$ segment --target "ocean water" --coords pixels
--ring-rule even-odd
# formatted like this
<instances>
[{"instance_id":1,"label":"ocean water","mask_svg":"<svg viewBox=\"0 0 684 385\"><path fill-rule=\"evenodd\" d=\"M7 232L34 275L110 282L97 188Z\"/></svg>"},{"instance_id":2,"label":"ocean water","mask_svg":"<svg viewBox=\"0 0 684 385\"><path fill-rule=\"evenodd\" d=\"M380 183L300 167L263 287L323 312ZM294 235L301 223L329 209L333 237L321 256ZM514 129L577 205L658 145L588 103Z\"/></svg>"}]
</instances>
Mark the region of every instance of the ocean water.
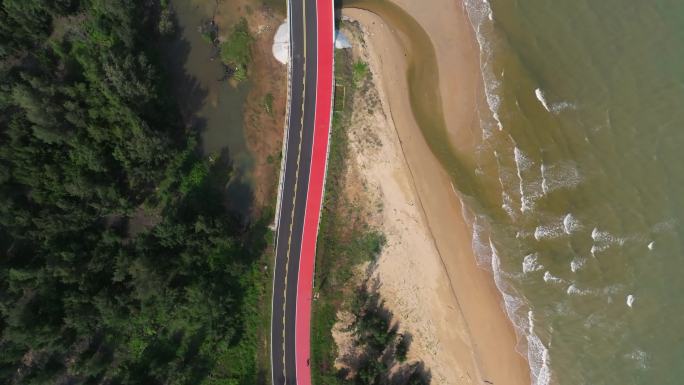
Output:
<instances>
[{"instance_id":1,"label":"ocean water","mask_svg":"<svg viewBox=\"0 0 684 385\"><path fill-rule=\"evenodd\" d=\"M473 195L463 198L473 230L473 246L483 267L492 269L520 338L518 349L530 362L534 384L593 385L651 385L684 384L684 183L684 0L581 0L565 1L529 0L465 0L481 49L481 66L487 95L480 108L482 142L477 152L477 184L497 198L480 199Z\"/></svg>"}]
</instances>

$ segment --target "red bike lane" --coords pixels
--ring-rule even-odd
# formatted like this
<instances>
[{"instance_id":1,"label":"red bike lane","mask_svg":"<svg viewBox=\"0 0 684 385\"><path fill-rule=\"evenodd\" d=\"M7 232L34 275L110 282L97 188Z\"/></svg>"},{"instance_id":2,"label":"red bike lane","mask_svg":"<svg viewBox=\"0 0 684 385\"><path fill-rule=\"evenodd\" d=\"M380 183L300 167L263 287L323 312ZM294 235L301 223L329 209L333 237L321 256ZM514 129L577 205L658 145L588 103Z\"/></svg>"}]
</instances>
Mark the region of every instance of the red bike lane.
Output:
<instances>
[{"instance_id":1,"label":"red bike lane","mask_svg":"<svg viewBox=\"0 0 684 385\"><path fill-rule=\"evenodd\" d=\"M307 198L305 213L298 278L297 297L296 332L296 361L297 385L311 385L310 355L311 319L311 310L316 246L327 165L327 161L333 97L334 17L333 0L317 0L317 70L316 101L314 127L314 136Z\"/></svg>"}]
</instances>

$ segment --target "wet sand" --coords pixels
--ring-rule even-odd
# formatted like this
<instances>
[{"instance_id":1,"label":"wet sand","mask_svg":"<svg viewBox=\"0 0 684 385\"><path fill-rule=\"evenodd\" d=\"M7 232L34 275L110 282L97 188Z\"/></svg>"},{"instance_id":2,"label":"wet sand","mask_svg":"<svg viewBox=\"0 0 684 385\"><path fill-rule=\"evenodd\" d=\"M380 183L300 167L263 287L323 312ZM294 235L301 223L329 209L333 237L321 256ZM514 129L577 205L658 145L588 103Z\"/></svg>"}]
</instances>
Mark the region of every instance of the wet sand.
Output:
<instances>
[{"instance_id":1,"label":"wet sand","mask_svg":"<svg viewBox=\"0 0 684 385\"><path fill-rule=\"evenodd\" d=\"M477 142L476 106L482 95L477 48L470 25L458 1L434 0L434 6L428 7L406 0L393 0L396 4L408 11L425 30L435 48L434 52L438 70L439 92L436 98L428 94L410 96L407 71L412 71L411 48L403 31L374 13L358 9L344 9L343 15L359 21L364 27L370 64L389 107L389 111L407 166L407 173L416 195L416 208L422 212L428 234L433 239L441 273L428 277L435 282L430 290L438 294L422 299L431 303L425 307L432 315L440 314L433 325L438 344L442 350L437 357L438 365L455 368L443 383L455 384L486 383L513 385L531 383L526 360L515 351L516 339L512 324L505 315L501 295L495 286L491 273L478 267L471 248L471 232L463 217L460 199L452 185L453 176L447 173L431 148L425 134L426 130L417 123L416 112L424 124L420 105L429 107L424 99L441 101L445 135L449 142L446 146L456 150L460 158L467 164ZM409 271L404 280L415 283L420 279ZM434 307L441 308L441 314L437 312ZM462 317L463 322L459 322L458 312Z\"/></svg>"}]
</instances>

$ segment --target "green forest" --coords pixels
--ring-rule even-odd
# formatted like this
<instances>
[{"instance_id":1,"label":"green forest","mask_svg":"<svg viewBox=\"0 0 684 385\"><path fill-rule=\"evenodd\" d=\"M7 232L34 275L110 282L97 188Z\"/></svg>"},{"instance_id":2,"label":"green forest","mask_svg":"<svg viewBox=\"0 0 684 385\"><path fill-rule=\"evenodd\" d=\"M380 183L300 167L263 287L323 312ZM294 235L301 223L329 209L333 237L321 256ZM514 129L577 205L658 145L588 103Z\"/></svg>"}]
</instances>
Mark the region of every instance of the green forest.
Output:
<instances>
[{"instance_id":1,"label":"green forest","mask_svg":"<svg viewBox=\"0 0 684 385\"><path fill-rule=\"evenodd\" d=\"M199 151L199 133L183 124L158 52L159 40L172 29L164 0L0 0L0 383L29 385L48 384L217 384L233 385L258 383L259 367L257 360L259 310L268 282L263 261L269 235L263 219L250 222L226 210L224 188L231 172L231 162L225 155L209 160Z\"/></svg>"}]
</instances>

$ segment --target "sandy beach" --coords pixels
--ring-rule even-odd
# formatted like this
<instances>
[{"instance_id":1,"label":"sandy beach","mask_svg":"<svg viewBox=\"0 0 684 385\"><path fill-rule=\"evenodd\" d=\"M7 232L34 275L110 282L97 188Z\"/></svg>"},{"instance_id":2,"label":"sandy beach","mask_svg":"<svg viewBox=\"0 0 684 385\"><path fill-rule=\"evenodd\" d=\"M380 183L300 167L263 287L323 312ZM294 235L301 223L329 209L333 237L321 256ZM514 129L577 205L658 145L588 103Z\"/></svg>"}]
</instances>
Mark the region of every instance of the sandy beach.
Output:
<instances>
[{"instance_id":1,"label":"sandy beach","mask_svg":"<svg viewBox=\"0 0 684 385\"><path fill-rule=\"evenodd\" d=\"M377 273L382 283L381 292L401 323L414 334L415 354L432 370L434 384L530 384L528 364L515 349L516 337L511 323L504 313L501 295L495 287L491 273L478 267L471 248L471 231L463 219L461 203L449 177L431 151L412 112L407 80L407 52L400 33L379 15L359 9L344 9L343 15L360 22L364 31L370 67L378 86L387 124L374 124L382 143L382 156L359 151L357 161L367 180L375 180L384 208L383 226L388 235L388 245L380 258ZM428 8L407 0L393 0L396 4L408 11L426 31L435 47L445 122L452 145L464 156L469 156L477 142L476 106L481 90L477 48L470 25L459 2L440 0Z\"/></svg>"},{"instance_id":2,"label":"sandy beach","mask_svg":"<svg viewBox=\"0 0 684 385\"><path fill-rule=\"evenodd\" d=\"M350 148L350 165L347 177L347 195L364 204L367 220L370 225L381 230L388 241L373 268L371 279L380 283L377 289L399 328L400 332L412 336L408 360L422 361L430 373L433 384L476 384L474 374L477 373L468 330L456 300L448 284L449 278L446 274L418 198L416 189L392 119L388 102L383 91L378 89L380 74L376 66L370 65L371 77L356 93L348 137ZM372 62L359 28L346 25L342 29L351 39L354 48L354 58L368 63ZM343 333L349 322L349 315L343 312L334 333L341 352L348 357L355 355L348 332Z\"/></svg>"}]
</instances>

